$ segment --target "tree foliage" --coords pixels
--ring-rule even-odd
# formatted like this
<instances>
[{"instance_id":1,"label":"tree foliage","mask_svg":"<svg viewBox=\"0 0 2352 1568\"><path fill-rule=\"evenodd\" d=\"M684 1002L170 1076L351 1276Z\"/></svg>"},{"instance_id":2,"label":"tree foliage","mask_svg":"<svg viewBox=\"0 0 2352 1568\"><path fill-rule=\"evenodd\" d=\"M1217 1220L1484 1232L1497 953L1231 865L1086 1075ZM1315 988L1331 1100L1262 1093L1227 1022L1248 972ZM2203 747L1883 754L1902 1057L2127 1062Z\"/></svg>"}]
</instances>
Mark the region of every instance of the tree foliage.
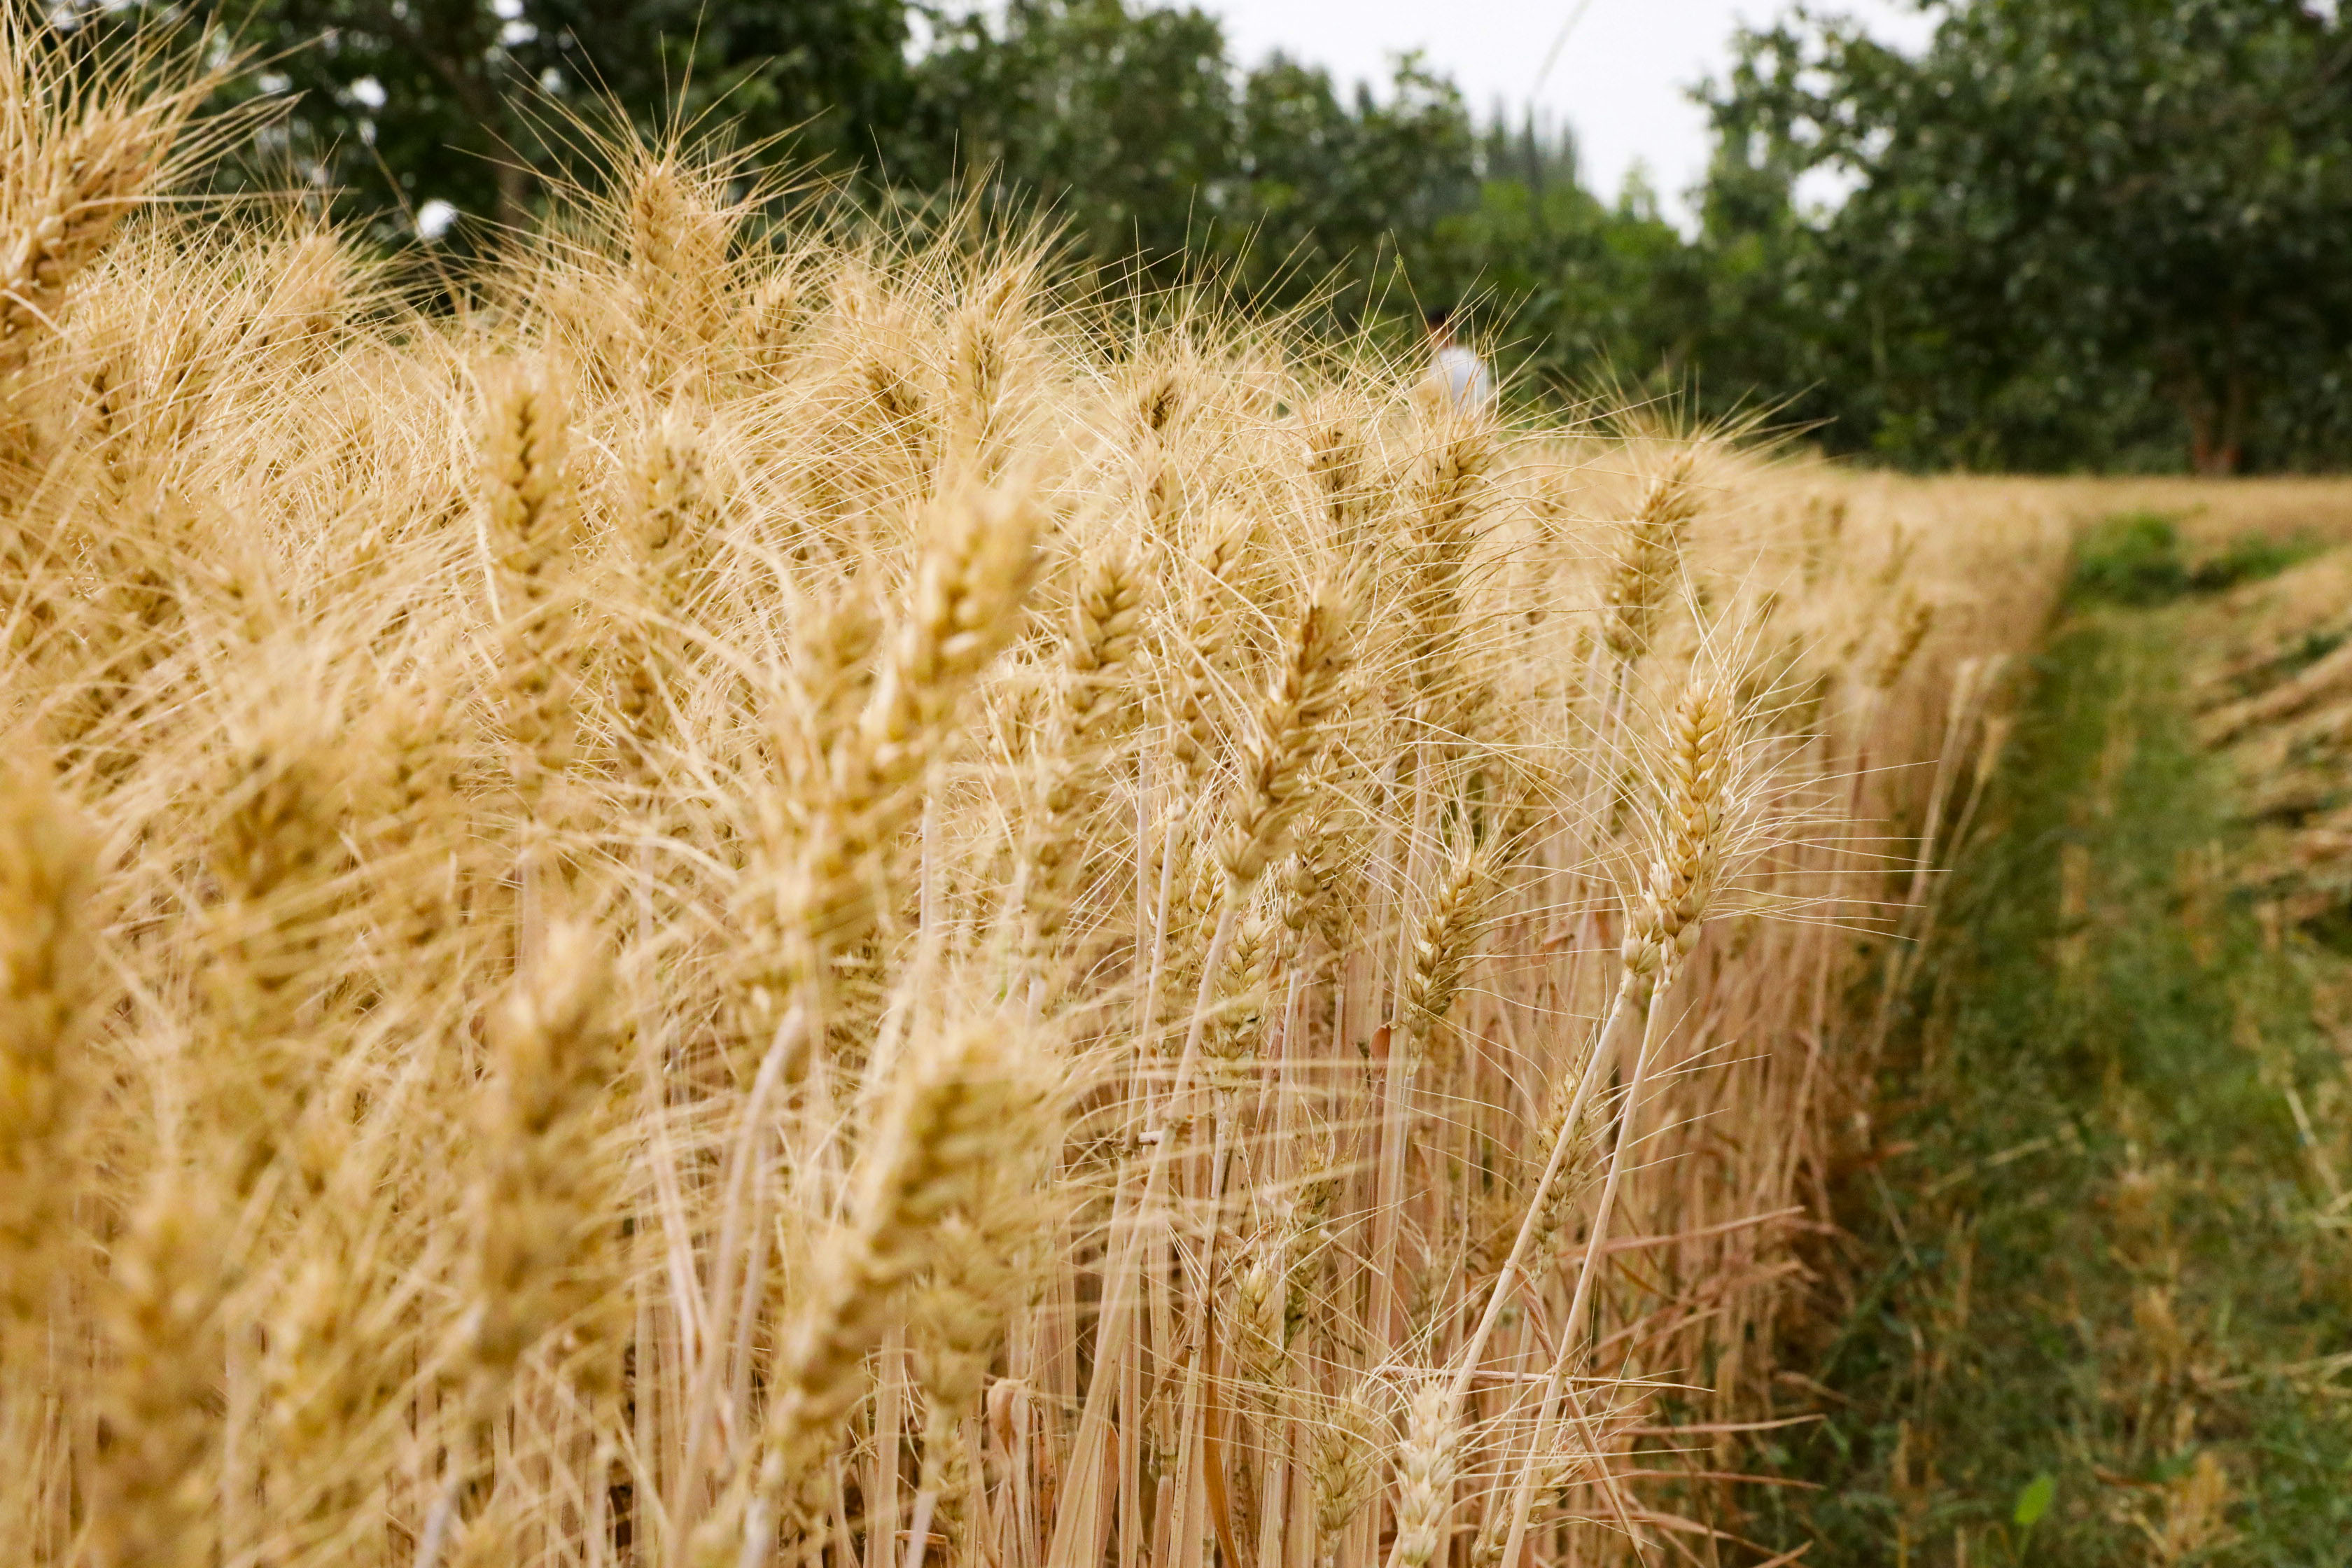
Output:
<instances>
[{"instance_id":1,"label":"tree foliage","mask_svg":"<svg viewBox=\"0 0 2352 1568\"><path fill-rule=\"evenodd\" d=\"M525 217L542 184L578 148L578 128L620 116L654 133L723 119L743 141L788 138L795 156L821 165L861 163L897 142L915 111L909 8L895 0L205 0L194 16L248 47L266 63L253 85L290 100L262 154L262 176L291 171L331 193L341 211L393 223L432 200L503 225Z\"/></svg>"},{"instance_id":2,"label":"tree foliage","mask_svg":"<svg viewBox=\"0 0 2352 1568\"><path fill-rule=\"evenodd\" d=\"M2184 438L2198 468L2231 470L2252 450L2274 464L2343 450L2352 367L2352 274L2341 264L2342 236L2352 231L2352 35L2338 13L2293 0L1932 0L1941 16L1932 46L1915 58L1884 47L1848 22L1806 15L1745 38L1738 74L1714 104L1726 153L1717 178L1782 198L1807 172L1833 171L1855 184L1850 198L1817 225L1780 226L1775 259L1785 296L1811 316L1803 365L1837 392L1820 405L1893 455L2055 466L2116 461Z\"/></svg>"},{"instance_id":3,"label":"tree foliage","mask_svg":"<svg viewBox=\"0 0 2352 1568\"><path fill-rule=\"evenodd\" d=\"M1152 285L1208 275L1251 306L1310 310L1402 334L1422 303L1475 302L1479 331L1522 390L1672 392L1707 414L1761 405L1816 428L1825 446L1909 464L2029 468L2308 466L2352 458L2352 274L2336 258L2352 224L2352 23L2319 0L1918 0L1938 18L1932 44L1915 56L1886 48L1849 21L1804 10L1739 38L1733 74L1706 94L1718 141L1691 235L1665 221L1638 179L1607 203L1580 180L1571 141L1530 122L1477 121L1451 81L1409 57L1375 90L1281 57L1243 68L1209 12L1150 0L202 0L196 11L266 57L249 87L288 100L247 176L313 181L326 204L401 242L428 203L498 225L523 219L586 142L578 129L616 115L649 132L720 132L774 165L821 173L864 206L1051 216L1072 258ZM84 23L125 10L85 0Z\"/></svg>"}]
</instances>

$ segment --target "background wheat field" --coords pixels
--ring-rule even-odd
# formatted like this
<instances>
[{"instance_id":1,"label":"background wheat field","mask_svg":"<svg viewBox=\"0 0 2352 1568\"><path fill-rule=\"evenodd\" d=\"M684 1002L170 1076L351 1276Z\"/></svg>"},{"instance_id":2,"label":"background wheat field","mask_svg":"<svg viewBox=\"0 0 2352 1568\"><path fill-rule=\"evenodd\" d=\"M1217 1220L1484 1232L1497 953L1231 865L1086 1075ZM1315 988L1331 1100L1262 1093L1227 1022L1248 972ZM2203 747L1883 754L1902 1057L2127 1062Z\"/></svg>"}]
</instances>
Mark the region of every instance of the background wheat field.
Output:
<instances>
[{"instance_id":1,"label":"background wheat field","mask_svg":"<svg viewBox=\"0 0 2352 1568\"><path fill-rule=\"evenodd\" d=\"M0 812L0 1556L19 1564L822 1563L1057 1568L1747 1562L1738 1490L1836 1126L1864 1109L1883 994L2004 732L2007 666L2039 636L2084 502L2066 487L1857 479L1633 413L1552 426L1433 402L1412 366L1175 297L1118 301L1061 284L1046 247L967 227L916 245L824 216L778 227L745 166L609 146L608 180L434 291L285 206L172 201L226 132L194 111L210 84L136 58L93 72L16 20L0 38L0 593L8 751Z\"/></svg>"}]
</instances>

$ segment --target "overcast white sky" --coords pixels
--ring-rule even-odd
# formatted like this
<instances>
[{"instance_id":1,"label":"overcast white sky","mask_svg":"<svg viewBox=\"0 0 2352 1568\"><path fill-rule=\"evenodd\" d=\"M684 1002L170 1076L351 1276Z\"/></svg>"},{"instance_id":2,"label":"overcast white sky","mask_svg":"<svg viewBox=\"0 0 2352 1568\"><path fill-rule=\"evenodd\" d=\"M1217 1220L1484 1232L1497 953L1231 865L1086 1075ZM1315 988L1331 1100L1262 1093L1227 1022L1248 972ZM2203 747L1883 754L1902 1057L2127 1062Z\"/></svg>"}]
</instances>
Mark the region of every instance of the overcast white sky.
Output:
<instances>
[{"instance_id":1,"label":"overcast white sky","mask_svg":"<svg viewBox=\"0 0 2352 1568\"><path fill-rule=\"evenodd\" d=\"M1276 49L1329 68L1340 80L1387 79L1392 56L1415 48L1458 82L1481 116L1498 99L1517 110L1533 98L1538 109L1565 118L1578 134L1587 183L1611 197L1636 159L1645 164L1671 215L1687 219L1681 194L1703 175L1708 149L1704 112L1685 96L1685 89L1727 70L1731 35L1738 23L1763 24L1788 10L1787 0L1196 0L1224 18L1236 58L1252 64ZM1932 28L1903 0L1829 0L1817 8L1857 16L1890 42L1906 47L1924 42ZM1569 35L1538 94L1538 71L1565 26Z\"/></svg>"}]
</instances>

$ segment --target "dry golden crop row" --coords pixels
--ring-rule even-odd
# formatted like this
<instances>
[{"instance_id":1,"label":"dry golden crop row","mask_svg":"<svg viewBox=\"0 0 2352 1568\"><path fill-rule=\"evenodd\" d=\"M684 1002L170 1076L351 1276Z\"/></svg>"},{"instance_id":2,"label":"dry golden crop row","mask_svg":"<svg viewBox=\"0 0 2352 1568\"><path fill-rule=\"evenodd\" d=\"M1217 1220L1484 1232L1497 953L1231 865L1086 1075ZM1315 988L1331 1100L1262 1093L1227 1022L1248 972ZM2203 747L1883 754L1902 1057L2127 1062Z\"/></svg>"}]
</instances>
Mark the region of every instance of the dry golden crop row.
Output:
<instances>
[{"instance_id":1,"label":"dry golden crop row","mask_svg":"<svg viewBox=\"0 0 2352 1568\"><path fill-rule=\"evenodd\" d=\"M1601 1561L1636 1537L1718 1554L1741 1419L1755 1415L1829 1116L1856 1095L1856 931L1891 928L1920 888L1918 825L1951 829L1995 663L2036 629L2063 542L2042 510L1895 517L1879 492L1671 436L1536 428L1433 405L1406 369L1235 323L1182 300L1119 310L1068 299L1020 247L961 239L919 250L750 226L734 174L630 151L614 182L463 281L463 311L420 315L339 237L281 216L173 216L151 206L194 96L140 98L132 72L76 91L20 22L6 40L5 599L11 763L0 800L0 1556L26 1563L813 1563L1030 1568Z\"/></svg>"}]
</instances>

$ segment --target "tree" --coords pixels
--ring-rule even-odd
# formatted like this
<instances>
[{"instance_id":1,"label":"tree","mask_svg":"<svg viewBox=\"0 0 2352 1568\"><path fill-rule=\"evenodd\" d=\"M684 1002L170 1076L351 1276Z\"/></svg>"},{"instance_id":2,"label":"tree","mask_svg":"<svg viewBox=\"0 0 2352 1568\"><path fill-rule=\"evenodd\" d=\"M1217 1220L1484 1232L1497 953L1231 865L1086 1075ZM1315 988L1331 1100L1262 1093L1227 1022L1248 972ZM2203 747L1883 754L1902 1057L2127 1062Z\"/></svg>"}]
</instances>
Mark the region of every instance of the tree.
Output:
<instances>
[{"instance_id":1,"label":"tree","mask_svg":"<svg viewBox=\"0 0 2352 1568\"><path fill-rule=\"evenodd\" d=\"M1220 24L1197 8L1130 10L1123 0L1013 0L998 15L979 9L940 24L937 44L915 68L922 108L891 176L935 190L961 179L976 180L1002 210L1029 209L1042 202L1066 223L1078 251L1099 260L1176 258L1195 230L1222 216L1230 202L1238 162L1234 83Z\"/></svg>"},{"instance_id":2,"label":"tree","mask_svg":"<svg viewBox=\"0 0 2352 1568\"><path fill-rule=\"evenodd\" d=\"M2255 446L2273 463L2318 452L2340 428L2352 333L2352 277L2340 263L2341 235L2352 230L2352 30L2339 13L2291 0L1926 0L1941 16L1932 45L1914 58L1874 43L1852 23L1809 15L1743 37L1734 79L1712 102L1726 150L1717 181L1762 179L1786 192L1808 171L1833 170L1856 184L1849 199L1803 234L1782 233L1777 256L1785 289L1819 316L1809 335L1816 366L1843 387L1869 389L1868 424L1882 450L2051 467L2114 460L2156 434L2162 407L2198 471L2234 471Z\"/></svg>"},{"instance_id":3,"label":"tree","mask_svg":"<svg viewBox=\"0 0 2352 1568\"><path fill-rule=\"evenodd\" d=\"M1163 282L1213 271L1241 296L1259 305L1291 307L1312 301L1356 320L1388 295L1401 245L1418 253L1436 221L1476 199L1475 128L1456 89L1410 57L1399 61L1383 94L1362 86L1344 96L1326 72L1277 57L1245 73L1232 63L1220 23L1198 8L1129 5L1125 0L1014 0L1001 12L973 12L941 26L936 46L914 67L919 122L888 174L927 190L973 181L1001 213L1047 210L1062 221L1074 251L1095 263Z\"/></svg>"},{"instance_id":4,"label":"tree","mask_svg":"<svg viewBox=\"0 0 2352 1568\"><path fill-rule=\"evenodd\" d=\"M1362 84L1344 100L1327 72L1277 56L1248 73L1241 96L1241 189L1219 248L1237 261L1236 276L1248 295L1289 305L1312 296L1353 320L1390 300L1395 268L1403 266L1407 289L1435 284L1428 243L1437 224L1476 200L1476 133L1457 89L1411 55L1397 61L1385 100Z\"/></svg>"},{"instance_id":5,"label":"tree","mask_svg":"<svg viewBox=\"0 0 2352 1568\"><path fill-rule=\"evenodd\" d=\"M1612 377L1627 387L1674 376L1673 365L1689 346L1679 324L1662 321L1655 311L1683 245L1675 229L1644 202L1604 205L1575 179L1572 151L1543 149L1528 157L1525 138L1486 136L1468 200L1400 244L1407 273L1417 291L1433 305L1469 305L1474 335L1519 386L1577 395L1597 379Z\"/></svg>"},{"instance_id":6,"label":"tree","mask_svg":"<svg viewBox=\"0 0 2352 1568\"><path fill-rule=\"evenodd\" d=\"M292 105L262 152L336 195L338 209L402 231L404 214L432 200L506 225L526 216L538 183L577 150L569 117L594 123L614 111L656 135L709 115L732 121L741 138L789 136L795 157L846 169L899 140L912 108L908 6L894 0L206 0L192 15L254 49L266 64L248 89L290 95Z\"/></svg>"}]
</instances>

